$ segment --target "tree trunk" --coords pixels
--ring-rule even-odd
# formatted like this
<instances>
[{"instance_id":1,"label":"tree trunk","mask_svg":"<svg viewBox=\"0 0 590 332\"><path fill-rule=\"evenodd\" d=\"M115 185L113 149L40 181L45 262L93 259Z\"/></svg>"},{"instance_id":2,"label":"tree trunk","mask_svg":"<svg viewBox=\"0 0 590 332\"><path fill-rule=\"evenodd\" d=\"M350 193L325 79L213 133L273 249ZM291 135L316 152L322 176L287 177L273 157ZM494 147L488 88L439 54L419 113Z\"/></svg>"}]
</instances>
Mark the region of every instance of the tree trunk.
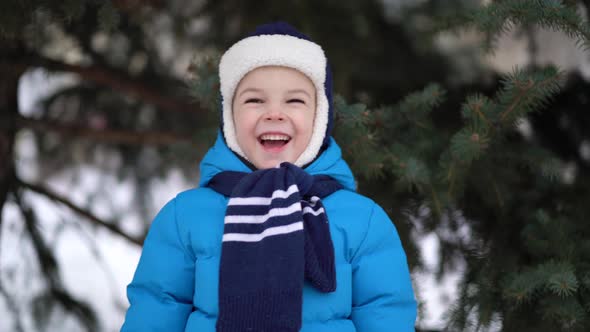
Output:
<instances>
[{"instance_id":1,"label":"tree trunk","mask_svg":"<svg viewBox=\"0 0 590 332\"><path fill-rule=\"evenodd\" d=\"M18 113L18 85L19 79L23 72L23 68L15 68L10 65L16 59L24 55L21 47L9 47L4 48L0 56L0 225L1 227L3 207L10 191L14 190L15 182L15 177L14 156L13 157L16 129L16 120Z\"/></svg>"}]
</instances>

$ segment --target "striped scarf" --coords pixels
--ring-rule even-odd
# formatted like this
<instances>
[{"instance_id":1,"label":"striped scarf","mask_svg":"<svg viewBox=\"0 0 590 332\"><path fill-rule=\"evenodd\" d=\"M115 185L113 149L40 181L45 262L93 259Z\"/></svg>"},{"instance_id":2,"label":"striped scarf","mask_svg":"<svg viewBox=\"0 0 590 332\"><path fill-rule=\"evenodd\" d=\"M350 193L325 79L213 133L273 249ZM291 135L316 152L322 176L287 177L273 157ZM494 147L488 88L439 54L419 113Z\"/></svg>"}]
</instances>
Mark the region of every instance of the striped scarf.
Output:
<instances>
[{"instance_id":1,"label":"striped scarf","mask_svg":"<svg viewBox=\"0 0 590 332\"><path fill-rule=\"evenodd\" d=\"M301 327L303 283L305 279L321 292L333 292L336 288L334 253L327 217L320 199L342 188L338 182L327 176L312 176L293 164L284 162L277 168L256 171L251 173L233 172L222 172L213 177L208 186L230 198L227 206L222 247L219 281L219 315L216 327L218 332L285 332L298 331Z\"/></svg>"}]
</instances>

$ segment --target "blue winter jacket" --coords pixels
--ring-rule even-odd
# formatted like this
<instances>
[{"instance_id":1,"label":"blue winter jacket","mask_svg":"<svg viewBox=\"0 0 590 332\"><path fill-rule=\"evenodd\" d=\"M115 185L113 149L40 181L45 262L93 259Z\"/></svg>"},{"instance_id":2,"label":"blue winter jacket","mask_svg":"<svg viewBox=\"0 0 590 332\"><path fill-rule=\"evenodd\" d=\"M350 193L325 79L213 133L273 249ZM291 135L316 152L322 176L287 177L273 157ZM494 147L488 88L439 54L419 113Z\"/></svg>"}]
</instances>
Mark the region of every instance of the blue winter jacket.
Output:
<instances>
[{"instance_id":1,"label":"blue winter jacket","mask_svg":"<svg viewBox=\"0 0 590 332\"><path fill-rule=\"evenodd\" d=\"M204 186L216 173L227 170L250 172L249 168L232 153L219 135L217 141L201 162L200 188L192 189L181 193L165 205L155 218L145 241L140 260L133 279L127 290L130 305L121 331L214 332L218 311L218 279L225 211L228 198ZM337 191L322 200L328 216L335 253L337 288L334 293L322 293L306 283L303 291L302 332L402 332L414 331L416 305L405 254L394 226L382 208L371 200L356 193L353 175L341 156L341 152L335 141L331 140L329 148L305 170L312 175L323 174L331 176L340 182L346 189Z\"/></svg>"}]
</instances>

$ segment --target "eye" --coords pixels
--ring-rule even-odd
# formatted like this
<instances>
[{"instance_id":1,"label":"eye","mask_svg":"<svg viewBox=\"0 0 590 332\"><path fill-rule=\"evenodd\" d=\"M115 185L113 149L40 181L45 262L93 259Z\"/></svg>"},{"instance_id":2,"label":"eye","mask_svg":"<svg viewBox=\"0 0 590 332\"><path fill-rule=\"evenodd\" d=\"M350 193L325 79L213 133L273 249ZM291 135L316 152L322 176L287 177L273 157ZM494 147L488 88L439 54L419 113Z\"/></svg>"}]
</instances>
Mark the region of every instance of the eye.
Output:
<instances>
[{"instance_id":1,"label":"eye","mask_svg":"<svg viewBox=\"0 0 590 332\"><path fill-rule=\"evenodd\" d=\"M294 98L287 100L287 103L298 103L305 104L305 101L302 99L297 98Z\"/></svg>"},{"instance_id":2,"label":"eye","mask_svg":"<svg viewBox=\"0 0 590 332\"><path fill-rule=\"evenodd\" d=\"M263 101L262 99L258 98L249 98L243 103L262 103Z\"/></svg>"}]
</instances>

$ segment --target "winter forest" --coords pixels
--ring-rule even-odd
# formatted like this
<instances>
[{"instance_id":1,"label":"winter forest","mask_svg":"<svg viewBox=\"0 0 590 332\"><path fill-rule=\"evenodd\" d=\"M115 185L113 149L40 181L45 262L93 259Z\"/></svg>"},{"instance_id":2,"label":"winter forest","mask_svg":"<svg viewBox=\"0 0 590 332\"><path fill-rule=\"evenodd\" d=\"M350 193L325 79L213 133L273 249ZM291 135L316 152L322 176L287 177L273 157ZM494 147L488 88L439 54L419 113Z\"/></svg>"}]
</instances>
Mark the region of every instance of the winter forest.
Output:
<instances>
[{"instance_id":1,"label":"winter forest","mask_svg":"<svg viewBox=\"0 0 590 332\"><path fill-rule=\"evenodd\" d=\"M334 136L354 173L359 192L374 199L385 209L398 231L408 258L419 309L416 331L590 331L590 0L288 0L284 1L192 0L5 0L0 2L0 331L119 331L128 305L125 289L133 276L150 223L162 206L179 192L198 185L199 163L214 141L219 127L220 105L218 63L223 50L261 23L285 20L322 45L334 71L335 117Z\"/></svg>"}]
</instances>

